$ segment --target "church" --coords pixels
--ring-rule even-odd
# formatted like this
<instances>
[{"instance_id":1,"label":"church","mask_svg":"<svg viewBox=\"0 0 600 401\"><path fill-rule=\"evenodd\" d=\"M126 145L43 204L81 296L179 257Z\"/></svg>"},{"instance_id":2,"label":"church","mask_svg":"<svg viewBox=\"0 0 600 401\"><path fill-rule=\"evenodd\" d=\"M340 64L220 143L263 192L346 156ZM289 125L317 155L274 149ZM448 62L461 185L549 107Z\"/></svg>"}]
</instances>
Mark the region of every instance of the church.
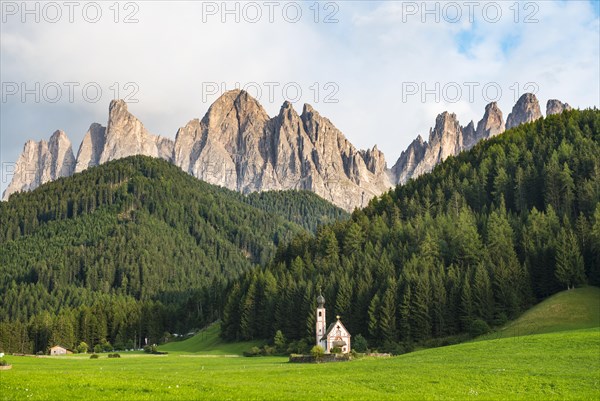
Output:
<instances>
[{"instance_id":1,"label":"church","mask_svg":"<svg viewBox=\"0 0 600 401\"><path fill-rule=\"evenodd\" d=\"M333 348L339 347L342 351L342 353L349 353L351 350L351 344L350 340L351 336L340 320L340 316L336 316L336 321L327 327L326 322L325 298L321 295L317 296L316 325L316 344L321 346L325 351L326 353L330 353Z\"/></svg>"}]
</instances>

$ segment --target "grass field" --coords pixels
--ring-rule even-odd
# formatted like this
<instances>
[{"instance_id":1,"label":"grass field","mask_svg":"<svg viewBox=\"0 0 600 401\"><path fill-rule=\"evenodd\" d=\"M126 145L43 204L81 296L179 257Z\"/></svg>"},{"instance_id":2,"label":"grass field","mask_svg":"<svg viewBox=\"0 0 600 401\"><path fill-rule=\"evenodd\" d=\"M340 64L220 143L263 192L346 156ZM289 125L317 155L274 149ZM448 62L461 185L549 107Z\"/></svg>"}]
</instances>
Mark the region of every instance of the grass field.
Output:
<instances>
[{"instance_id":1,"label":"grass field","mask_svg":"<svg viewBox=\"0 0 600 401\"><path fill-rule=\"evenodd\" d=\"M176 352L181 353L189 353L209 355L240 355L254 346L262 346L264 342L258 341L253 341L234 343L229 343L223 342L219 336L220 329L220 325L217 323L208 327L189 339L169 343L159 347L159 351L166 351L170 353Z\"/></svg>"},{"instance_id":2,"label":"grass field","mask_svg":"<svg viewBox=\"0 0 600 401\"><path fill-rule=\"evenodd\" d=\"M481 340L529 335L596 327L600 327L600 288L588 286L558 293L548 298L530 309L517 319L511 322L496 332L480 337Z\"/></svg>"},{"instance_id":3,"label":"grass field","mask_svg":"<svg viewBox=\"0 0 600 401\"><path fill-rule=\"evenodd\" d=\"M559 293L536 306L498 332L472 342L440 348L423 350L392 358L364 358L345 363L321 364L291 364L281 357L239 358L242 352L259 343L249 342L232 344L222 343L218 335L219 325L211 326L188 340L170 343L159 347L169 355L154 356L138 352L122 353L121 359L108 359L105 354L93 361L86 354L61 357L5 357L14 368L0 373L0 400L190 400L195 399L218 400L306 400L344 399L351 400L497 400L600 400L600 288L588 287Z\"/></svg>"},{"instance_id":4,"label":"grass field","mask_svg":"<svg viewBox=\"0 0 600 401\"><path fill-rule=\"evenodd\" d=\"M77 400L81 399L104 400L147 400L151 399L170 400L208 399L213 400L242 399L258 400L345 399L387 400L420 399L516 399L539 400L562 399L597 399L600 395L600 331L596 328L572 331L483 341L421 351L386 359L366 358L345 363L323 364L289 364L285 358L230 358L214 356L171 354L164 356L152 356L140 354L124 354L121 359L109 359L104 356L94 361L84 356L50 357L42 358L8 356L14 369L0 372L0 400Z\"/></svg>"}]
</instances>

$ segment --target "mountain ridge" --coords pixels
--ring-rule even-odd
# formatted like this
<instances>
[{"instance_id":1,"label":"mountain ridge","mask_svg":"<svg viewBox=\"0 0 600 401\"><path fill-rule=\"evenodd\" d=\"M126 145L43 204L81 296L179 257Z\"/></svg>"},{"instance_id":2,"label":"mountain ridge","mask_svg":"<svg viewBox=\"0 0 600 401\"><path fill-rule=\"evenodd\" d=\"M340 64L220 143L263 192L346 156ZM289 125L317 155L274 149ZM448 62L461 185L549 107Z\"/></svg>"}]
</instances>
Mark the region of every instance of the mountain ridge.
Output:
<instances>
[{"instance_id":1,"label":"mountain ridge","mask_svg":"<svg viewBox=\"0 0 600 401\"><path fill-rule=\"evenodd\" d=\"M388 169L384 154L376 147L364 150L357 149L329 119L321 115L309 104L304 105L300 115L289 101L284 102L276 116L270 117L258 101L242 90L227 91L211 105L202 119L194 118L178 129L174 140L150 133L139 119L129 112L126 103L121 100L111 100L106 127L98 123L92 123L79 147L76 158L73 154L71 143L63 132L60 140L54 139L53 151L34 151L33 148L45 149L44 141L27 143L18 161L13 178L3 195L3 200L7 200L12 193L34 189L44 183L114 160L133 155L144 155L164 159L176 165L186 172L206 182L244 193L293 189L308 190L348 211L366 206L370 200L397 185L430 171L440 162L474 146L479 141L502 133L506 128L533 121L541 117L538 101L534 94L523 94L504 123L502 112L495 102L487 104L483 118L475 125L473 121L463 127L454 113L444 112L438 115L426 141L419 135L402 153L394 165ZM547 102L547 115L571 109L568 104L552 99Z\"/></svg>"}]
</instances>

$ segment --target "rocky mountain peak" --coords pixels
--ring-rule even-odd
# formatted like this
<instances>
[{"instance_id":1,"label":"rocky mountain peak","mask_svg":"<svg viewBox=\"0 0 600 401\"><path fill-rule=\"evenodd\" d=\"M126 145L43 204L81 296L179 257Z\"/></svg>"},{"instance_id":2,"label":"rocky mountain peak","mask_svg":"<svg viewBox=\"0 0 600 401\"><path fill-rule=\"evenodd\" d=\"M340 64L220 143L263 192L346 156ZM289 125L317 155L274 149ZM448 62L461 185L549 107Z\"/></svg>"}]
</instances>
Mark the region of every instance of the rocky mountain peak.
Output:
<instances>
[{"instance_id":1,"label":"rocky mountain peak","mask_svg":"<svg viewBox=\"0 0 600 401\"><path fill-rule=\"evenodd\" d=\"M399 158L391 170L391 174L394 176L393 181L396 183L402 184L408 181L413 176L415 168L422 162L428 144L423 139L421 135L418 135L416 139L408 146L406 150L402 152Z\"/></svg>"},{"instance_id":2,"label":"rocky mountain peak","mask_svg":"<svg viewBox=\"0 0 600 401\"><path fill-rule=\"evenodd\" d=\"M387 166L384 154L377 148L377 144L371 149L363 150L359 151L362 156L366 166L369 171L374 174L382 174L387 170Z\"/></svg>"},{"instance_id":3,"label":"rocky mountain peak","mask_svg":"<svg viewBox=\"0 0 600 401\"><path fill-rule=\"evenodd\" d=\"M128 111L127 104L122 100L114 100L110 102L109 111L109 117L106 132L104 146L99 161L100 164L113 160L135 155L144 155L154 157L159 157L170 159L173 154L164 154L165 148L172 153L172 146L159 137L149 133L140 121L132 114ZM159 141L161 144L159 152Z\"/></svg>"},{"instance_id":4,"label":"rocky mountain peak","mask_svg":"<svg viewBox=\"0 0 600 401\"><path fill-rule=\"evenodd\" d=\"M518 100L508 117L506 123L506 130L522 124L534 121L542 117L538 100L534 94L530 93L524 93Z\"/></svg>"},{"instance_id":5,"label":"rocky mountain peak","mask_svg":"<svg viewBox=\"0 0 600 401\"><path fill-rule=\"evenodd\" d=\"M437 116L435 127L430 131L429 142L431 162L435 164L446 159L448 156L457 154L462 149L463 145L462 129L457 118L456 114L445 111Z\"/></svg>"},{"instance_id":6,"label":"rocky mountain peak","mask_svg":"<svg viewBox=\"0 0 600 401\"><path fill-rule=\"evenodd\" d=\"M563 103L559 100L555 99L551 99L547 101L546 110L546 116L547 116L555 114L559 114L565 111L572 110L572 107L567 103Z\"/></svg>"},{"instance_id":7,"label":"rocky mountain peak","mask_svg":"<svg viewBox=\"0 0 600 401\"><path fill-rule=\"evenodd\" d=\"M476 132L476 136L478 140L487 138L492 137L504 132L505 128L505 124L503 118L503 114L496 102L488 103L485 108L485 112L483 118L478 122Z\"/></svg>"},{"instance_id":8,"label":"rocky mountain peak","mask_svg":"<svg viewBox=\"0 0 600 401\"><path fill-rule=\"evenodd\" d=\"M22 153L16 163L14 175L9 185L3 195L3 199L7 200L12 193L31 190L45 183L59 178L72 175L75 167L75 161L70 140L63 131L58 130L53 133L48 141L42 140L38 142L32 141L27 141L25 145Z\"/></svg>"},{"instance_id":9,"label":"rocky mountain peak","mask_svg":"<svg viewBox=\"0 0 600 401\"><path fill-rule=\"evenodd\" d=\"M78 151L75 169L76 174L88 168L96 166L100 164L100 158L104 149L106 141L106 128L97 123L92 123L85 135Z\"/></svg>"}]
</instances>

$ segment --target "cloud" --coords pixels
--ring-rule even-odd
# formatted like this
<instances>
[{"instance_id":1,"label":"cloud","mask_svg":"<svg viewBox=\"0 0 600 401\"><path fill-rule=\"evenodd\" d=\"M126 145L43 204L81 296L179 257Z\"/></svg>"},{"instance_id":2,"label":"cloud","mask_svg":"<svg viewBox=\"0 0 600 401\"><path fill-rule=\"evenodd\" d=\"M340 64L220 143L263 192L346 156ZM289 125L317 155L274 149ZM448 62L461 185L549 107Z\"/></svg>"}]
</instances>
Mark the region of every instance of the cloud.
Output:
<instances>
[{"instance_id":1,"label":"cloud","mask_svg":"<svg viewBox=\"0 0 600 401\"><path fill-rule=\"evenodd\" d=\"M269 23L265 2L257 2L262 14L259 22L251 23L250 8L237 24L233 14L207 14L206 6L223 4L207 2L134 2L138 9L125 8L127 3L119 3L118 24L110 3L102 3L102 19L91 24L75 12L73 24L64 18L57 23L35 22L30 18L23 24L19 16L5 15L0 28L0 81L25 83L28 89L50 83L78 82L72 103L65 94L55 103L14 95L1 102L0 155L2 163L15 161L26 139L47 139L56 128L65 130L73 142L75 151L91 122L106 124L109 101L116 96L138 101L128 107L153 133L174 137L177 129L193 118L202 117L215 97L203 91L209 82L231 90L237 82L243 85L255 82L263 93L259 100L273 116L285 99L284 86L288 84L288 96L295 96L292 89L299 87L302 93L297 99L296 109L308 102L335 123L356 146L364 148L376 145L385 152L390 167L418 133L426 137L436 115L445 110L456 112L462 124L479 119L495 88L500 87L503 95L498 100L505 117L528 83L533 83L543 107L547 98L558 98L578 107L599 106L599 20L593 1L520 2L517 22L513 2L501 3L502 17L496 22L481 10L490 2L479 3L470 22L464 3L458 1L463 16L456 24L445 21L452 18L446 2L427 3L430 8L440 7L436 14L427 14L421 2L318 2L318 17L312 2L300 3L302 15L297 23L288 22L281 11L291 3L279 2ZM88 83L97 83L103 94L97 102L87 101L82 89ZM419 85L419 93L406 97L406 85L412 83ZM423 102L421 89L434 90L437 83L442 93L426 95ZM123 19L134 10L139 23L123 23ZM227 2L227 7L238 5L241 14L248 2ZM454 102L452 98L457 84L463 93ZM278 82L270 99L268 82ZM535 23L523 23L526 16L539 20ZM328 15L338 23L323 23ZM327 94L338 103L324 101ZM468 85L475 89L470 99ZM486 97L483 89L486 85L490 96Z\"/></svg>"}]
</instances>

